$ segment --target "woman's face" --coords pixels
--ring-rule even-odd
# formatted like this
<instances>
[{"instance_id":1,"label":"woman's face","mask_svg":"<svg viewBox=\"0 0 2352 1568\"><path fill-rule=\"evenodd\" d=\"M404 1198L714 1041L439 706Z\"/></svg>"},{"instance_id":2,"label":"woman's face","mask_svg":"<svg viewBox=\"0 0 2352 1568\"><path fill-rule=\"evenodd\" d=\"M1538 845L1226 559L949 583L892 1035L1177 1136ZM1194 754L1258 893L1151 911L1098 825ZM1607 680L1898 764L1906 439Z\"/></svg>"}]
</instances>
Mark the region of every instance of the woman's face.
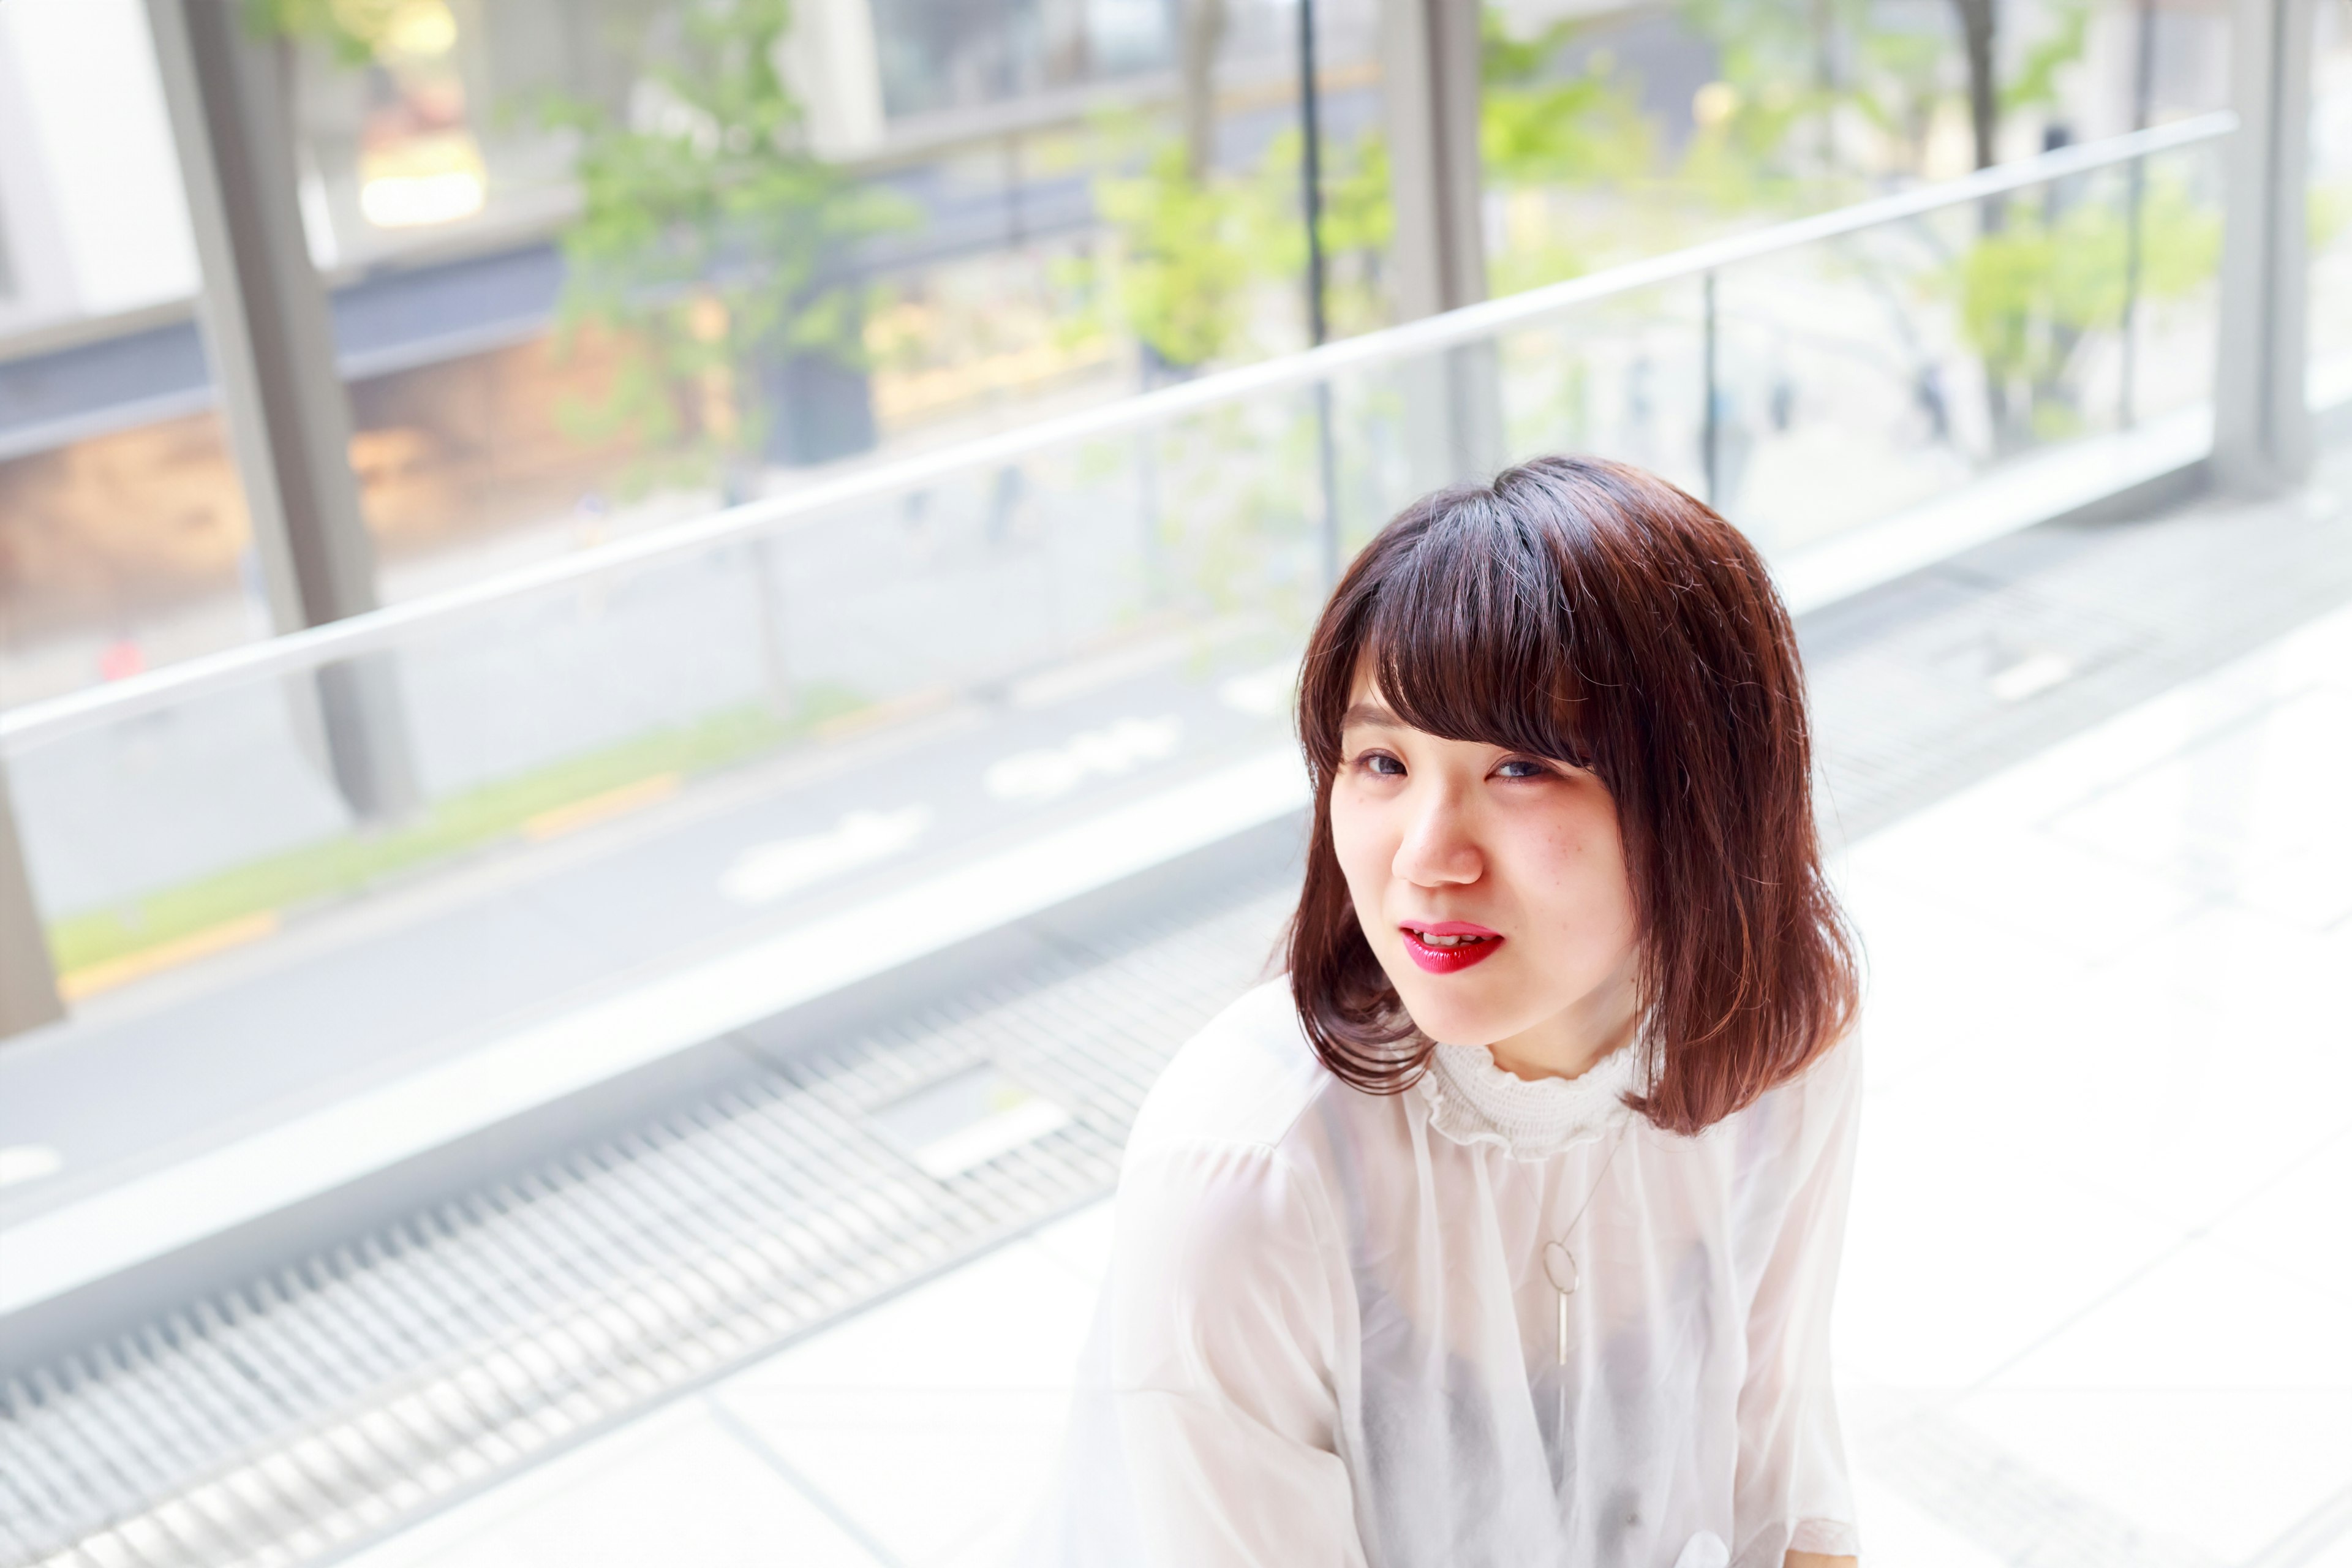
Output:
<instances>
[{"instance_id":1,"label":"woman's face","mask_svg":"<svg viewBox=\"0 0 2352 1568\"><path fill-rule=\"evenodd\" d=\"M1417 1027L1437 1041L1492 1047L1499 1064L1524 1076L1574 1075L1630 1037L1635 1017L1635 917L1612 799L1595 774L1565 763L1481 743L1442 739L1409 726L1388 709L1365 664L1359 671L1341 731L1342 758L1328 805L1337 856L1365 936Z\"/></svg>"}]
</instances>

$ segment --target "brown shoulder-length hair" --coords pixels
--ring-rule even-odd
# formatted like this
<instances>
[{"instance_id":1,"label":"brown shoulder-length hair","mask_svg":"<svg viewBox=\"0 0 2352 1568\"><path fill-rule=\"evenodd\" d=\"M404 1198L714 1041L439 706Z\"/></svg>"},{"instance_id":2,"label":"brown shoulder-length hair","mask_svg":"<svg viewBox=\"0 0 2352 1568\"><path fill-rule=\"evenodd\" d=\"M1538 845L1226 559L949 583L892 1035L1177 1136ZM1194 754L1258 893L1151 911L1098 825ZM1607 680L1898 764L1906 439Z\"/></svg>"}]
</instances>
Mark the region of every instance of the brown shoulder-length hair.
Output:
<instances>
[{"instance_id":1,"label":"brown shoulder-length hair","mask_svg":"<svg viewBox=\"0 0 2352 1568\"><path fill-rule=\"evenodd\" d=\"M1435 736L1492 744L1591 768L1614 798L1636 915L1646 1093L1629 1101L1658 1128L1689 1135L1718 1121L1796 1074L1848 1029L1858 991L1852 940L1823 876L1811 798L1811 746L1801 672L1790 621L1758 554L1739 531L1677 488L1625 464L1553 456L1423 498L1390 522L1352 563L1323 612L1302 665L1298 722L1317 800L1304 887L1286 944L1297 1010L1318 1055L1336 1076L1370 1092L1398 1092L1423 1071L1433 1046L1417 1032L1365 940L1335 856L1328 807L1341 757L1340 723L1360 663L1403 721Z\"/></svg>"}]
</instances>

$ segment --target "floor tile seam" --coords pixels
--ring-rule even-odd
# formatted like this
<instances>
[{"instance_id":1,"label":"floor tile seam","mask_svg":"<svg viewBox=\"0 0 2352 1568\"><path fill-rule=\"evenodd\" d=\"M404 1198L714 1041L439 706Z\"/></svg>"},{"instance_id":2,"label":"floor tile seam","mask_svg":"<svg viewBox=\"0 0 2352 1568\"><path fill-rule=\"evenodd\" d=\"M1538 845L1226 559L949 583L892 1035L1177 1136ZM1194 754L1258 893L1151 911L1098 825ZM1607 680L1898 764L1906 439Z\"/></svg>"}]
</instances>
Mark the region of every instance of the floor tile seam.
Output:
<instances>
[{"instance_id":1,"label":"floor tile seam","mask_svg":"<svg viewBox=\"0 0 2352 1568\"><path fill-rule=\"evenodd\" d=\"M929 1404L979 1408L1007 1404L1067 1400L1072 1391L1069 1380L1010 1382L900 1382L895 1381L816 1382L801 1378L745 1383L739 1374L714 1391L717 1395L768 1405L786 1406L800 1404L826 1407L845 1401L871 1401L885 1405ZM830 1414L792 1423L833 1426L862 1424L837 1420ZM822 1336L795 1348L803 1354L820 1346ZM878 1426L897 1426L898 1421L885 1418L872 1423ZM756 1363L744 1370L752 1373L761 1370Z\"/></svg>"},{"instance_id":2,"label":"floor tile seam","mask_svg":"<svg viewBox=\"0 0 2352 1568\"><path fill-rule=\"evenodd\" d=\"M2130 774L2105 781L2087 793L2053 810L2036 825L2045 828L2059 817L2087 807L2158 769L2187 762L2192 753L2228 737L2232 731L2275 719L2282 710L2325 691L2334 694L2333 684L2324 677L2310 676L2282 689L2276 689L2230 716L2190 734L2184 735L2166 752L2137 761ZM2191 679L2159 694L2159 698L2178 691L2185 694L2200 682Z\"/></svg>"},{"instance_id":3,"label":"floor tile seam","mask_svg":"<svg viewBox=\"0 0 2352 1568\"><path fill-rule=\"evenodd\" d=\"M881 1568L908 1568L908 1564L825 1490L789 1461L758 1429L731 1407L721 1389L705 1388L697 1401L721 1432L830 1521Z\"/></svg>"},{"instance_id":4,"label":"floor tile seam","mask_svg":"<svg viewBox=\"0 0 2352 1568\"><path fill-rule=\"evenodd\" d=\"M1102 1271L1098 1269L1084 1269L1074 1262L1060 1256L1059 1248L1037 1241L1037 1250L1055 1270L1067 1275L1075 1282L1091 1292L1099 1289L1102 1283Z\"/></svg>"},{"instance_id":5,"label":"floor tile seam","mask_svg":"<svg viewBox=\"0 0 2352 1568\"><path fill-rule=\"evenodd\" d=\"M2192 833L2172 841L2174 852L2167 863L2136 858L2104 843L2063 831L2045 836L2074 852L2104 858L2114 868L2162 880L2200 899L2230 904L2250 914L2261 915L2315 931L2326 931L2336 921L2318 922L2282 913L2272 905L2247 901L2246 889L2269 885L2263 881L2307 860L2313 848L2304 837L2252 853L2247 838L2228 845L2219 837Z\"/></svg>"},{"instance_id":6,"label":"floor tile seam","mask_svg":"<svg viewBox=\"0 0 2352 1568\"><path fill-rule=\"evenodd\" d=\"M2174 915L2162 919L2127 943L2084 961L2084 978L2103 978L2117 972L2143 954L2143 947L2180 932L2210 916L2240 907L2228 898L2189 889L2179 889L2189 899L2188 904Z\"/></svg>"},{"instance_id":7,"label":"floor tile seam","mask_svg":"<svg viewBox=\"0 0 2352 1568\"><path fill-rule=\"evenodd\" d=\"M2116 1300L2166 1265L2199 1246L2213 1244L2212 1231L2231 1215L2249 1205L2336 1143L2352 1137L2352 1126L2347 1126L2317 1142L2288 1164L2274 1171L2206 1219L2182 1226L2178 1215L2163 1216L2131 1203L2133 1211L2181 1231L2178 1237L2152 1257L1962 1390L1960 1397L1988 1389L1995 1380L2104 1307ZM2101 1196L2112 1201L2122 1195L2097 1188ZM2265 1267L2284 1273L2279 1265L2263 1260Z\"/></svg>"},{"instance_id":8,"label":"floor tile seam","mask_svg":"<svg viewBox=\"0 0 2352 1568\"><path fill-rule=\"evenodd\" d=\"M1993 1389L1997 1380L2156 1273L2159 1268L2191 1247L2198 1238L2190 1234L2164 1246L2156 1255L2066 1315L1969 1384L1961 1386L1950 1396L1951 1404Z\"/></svg>"},{"instance_id":9,"label":"floor tile seam","mask_svg":"<svg viewBox=\"0 0 2352 1568\"><path fill-rule=\"evenodd\" d=\"M2352 1136L2352 1122L2323 1133L2279 1165L2256 1177L2252 1185L2241 1189L2207 1220L2190 1222L2191 1231L2200 1231L2242 1205L2256 1201L2266 1190L2290 1178L2302 1165L2323 1155L2336 1143ZM2076 1174L2081 1185L2124 1207L2169 1225L2181 1223L2178 1213L2145 1208L2130 1190L2111 1188Z\"/></svg>"},{"instance_id":10,"label":"floor tile seam","mask_svg":"<svg viewBox=\"0 0 2352 1568\"><path fill-rule=\"evenodd\" d=\"M2329 1495L2244 1563L2242 1568L2300 1568L2338 1542L2352 1536L2352 1483Z\"/></svg>"},{"instance_id":11,"label":"floor tile seam","mask_svg":"<svg viewBox=\"0 0 2352 1568\"><path fill-rule=\"evenodd\" d=\"M1949 914L1997 921L2007 918L1989 901L1981 904L1952 898L1948 888L1934 892L1904 870L1873 867L1869 875ZM2129 954L2130 948L2084 948L2072 942L2025 932L2012 933L2045 947L2055 947L2063 952L2063 968L2077 973L2067 978L2088 978L2117 963ZM2189 889L2180 889L2192 900L2188 907L2147 931L2128 938L2130 943L2138 943L2218 908L2221 902Z\"/></svg>"},{"instance_id":12,"label":"floor tile seam","mask_svg":"<svg viewBox=\"0 0 2352 1568\"><path fill-rule=\"evenodd\" d=\"M390 1536L380 1536L360 1543L362 1552L415 1536L444 1536L449 1549L509 1523L562 1495L563 1491L634 1458L671 1436L656 1424L665 1417L674 1419L680 1408L675 1405L645 1413L652 1421L628 1421L604 1428L584 1442L561 1445L557 1453L507 1469L497 1480L452 1502L413 1518ZM595 1451L604 1443L614 1443L620 1452L601 1456Z\"/></svg>"},{"instance_id":13,"label":"floor tile seam","mask_svg":"<svg viewBox=\"0 0 2352 1568\"><path fill-rule=\"evenodd\" d=\"M1856 1445L1862 1467L1922 1512L1970 1544L1998 1554L2004 1563L2047 1563L2049 1547L2081 1549L2085 1531L2108 1544L2118 1528L2132 1541L2179 1545L2176 1539L2147 1529L2125 1512L2036 1466L1958 1415L1946 1400L1914 1398L1901 1404L1900 1413L1871 1424L1865 1442ZM1949 1482L1928 1497L1916 1490L1918 1455L1902 1456L1901 1439L1925 1435L1934 1443L1937 1425L1946 1446L1956 1434L1976 1451L1965 1458L1993 1460L1994 1474L1958 1477L1968 1494L1957 1497ZM1985 1524L2033 1527L2033 1538L2026 1557L2012 1556L2007 1542L1988 1541L1980 1531ZM2185 1557L2168 1553L2167 1564L2193 1563L2199 1568L2221 1568L2193 1547ZM1955 1518L1947 1508L1956 1500L1974 1504L1971 1518ZM2110 1546L2091 1560L2100 1568L2112 1568L2116 1562ZM1883 1446L1890 1436L1898 1442L1898 1453L1889 1458Z\"/></svg>"},{"instance_id":14,"label":"floor tile seam","mask_svg":"<svg viewBox=\"0 0 2352 1568\"><path fill-rule=\"evenodd\" d=\"M2310 934L2315 941L2325 939L2302 923L2259 906L2247 904L2228 895L2206 895L2199 898L2190 906L2134 939L2134 944L2084 962L2083 978L2111 979L2132 963L2147 956L2144 946L2175 936L2216 915L2234 915L2273 923L2299 934ZM2206 1007L2227 1008L2243 1005L2243 996L2215 994L2200 989L2175 990L2174 996Z\"/></svg>"},{"instance_id":15,"label":"floor tile seam","mask_svg":"<svg viewBox=\"0 0 2352 1568\"><path fill-rule=\"evenodd\" d=\"M2210 1228L2200 1238L2209 1245L2244 1262L2255 1265L2296 1282L2315 1294L2326 1298L2347 1310L2347 1321L2352 1321L2352 1286L2330 1283L2304 1270L2295 1265L2237 1241L2214 1234Z\"/></svg>"},{"instance_id":16,"label":"floor tile seam","mask_svg":"<svg viewBox=\"0 0 2352 1568\"><path fill-rule=\"evenodd\" d=\"M2216 897L2210 889L2196 887L2170 871L2119 855L2105 844L2079 839L2044 826L2029 830L2032 836L2084 858L2104 861L2108 868L2172 884L2178 891L2200 901ZM1914 883L1908 889L1917 895L1924 890ZM2014 835L2004 832L1993 837L2014 838Z\"/></svg>"},{"instance_id":17,"label":"floor tile seam","mask_svg":"<svg viewBox=\"0 0 2352 1568\"><path fill-rule=\"evenodd\" d=\"M2114 1212L2149 1223L2163 1236L2153 1252L2143 1254L2138 1263L2128 1266L2123 1279L2079 1299L2081 1303L2021 1349L1998 1362L1977 1380L1953 1384L1954 1397L1964 1396L2064 1330L2203 1237L2200 1228L2177 1216L2153 1211L2084 1179L2079 1172L2063 1171L2036 1175L2032 1185L2088 1200Z\"/></svg>"},{"instance_id":18,"label":"floor tile seam","mask_svg":"<svg viewBox=\"0 0 2352 1568\"><path fill-rule=\"evenodd\" d=\"M2318 1139L2221 1210L2203 1228L2206 1232L2225 1222L2235 1214L2259 1201L2273 1189L2295 1178L2305 1167L2315 1163L2341 1144L2352 1146L2352 1121ZM2347 1196L2347 1205L2352 1205L2352 1196Z\"/></svg>"}]
</instances>

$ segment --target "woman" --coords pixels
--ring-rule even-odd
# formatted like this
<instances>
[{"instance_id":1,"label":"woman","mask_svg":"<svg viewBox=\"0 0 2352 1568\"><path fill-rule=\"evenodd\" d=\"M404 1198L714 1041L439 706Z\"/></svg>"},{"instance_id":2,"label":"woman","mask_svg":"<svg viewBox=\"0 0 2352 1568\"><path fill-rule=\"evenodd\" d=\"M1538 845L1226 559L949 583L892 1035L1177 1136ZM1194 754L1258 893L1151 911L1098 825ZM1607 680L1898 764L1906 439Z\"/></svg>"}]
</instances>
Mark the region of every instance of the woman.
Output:
<instances>
[{"instance_id":1,"label":"woman","mask_svg":"<svg viewBox=\"0 0 2352 1568\"><path fill-rule=\"evenodd\" d=\"M1322 616L1304 663L1298 720L1316 792L1311 843L1284 978L1249 993L1181 1051L1141 1110L1122 1168L1111 1270L1048 1554L1076 1564L1676 1567L1851 1563L1858 1548L1827 1363L1827 1331L1860 1092L1851 949L1818 862L1801 678L1789 621L1753 549L1715 513L1655 478L1610 462L1549 458L1423 500L1395 519L1354 563Z\"/></svg>"}]
</instances>

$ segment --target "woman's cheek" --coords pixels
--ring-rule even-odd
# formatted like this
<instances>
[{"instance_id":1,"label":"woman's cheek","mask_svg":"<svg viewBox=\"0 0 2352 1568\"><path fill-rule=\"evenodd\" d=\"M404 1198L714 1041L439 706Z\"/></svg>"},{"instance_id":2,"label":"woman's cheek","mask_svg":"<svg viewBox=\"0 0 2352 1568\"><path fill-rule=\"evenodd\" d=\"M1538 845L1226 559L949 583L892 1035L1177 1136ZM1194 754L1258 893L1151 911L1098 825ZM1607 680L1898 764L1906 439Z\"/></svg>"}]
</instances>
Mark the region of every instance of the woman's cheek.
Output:
<instances>
[{"instance_id":1,"label":"woman's cheek","mask_svg":"<svg viewBox=\"0 0 2352 1568\"><path fill-rule=\"evenodd\" d=\"M1345 807L1335 798L1331 817L1334 855L1368 936L1381 919L1381 900L1387 882L1387 868L1393 863L1393 851L1381 858L1376 821L1368 821L1360 803L1350 803Z\"/></svg>"}]
</instances>

